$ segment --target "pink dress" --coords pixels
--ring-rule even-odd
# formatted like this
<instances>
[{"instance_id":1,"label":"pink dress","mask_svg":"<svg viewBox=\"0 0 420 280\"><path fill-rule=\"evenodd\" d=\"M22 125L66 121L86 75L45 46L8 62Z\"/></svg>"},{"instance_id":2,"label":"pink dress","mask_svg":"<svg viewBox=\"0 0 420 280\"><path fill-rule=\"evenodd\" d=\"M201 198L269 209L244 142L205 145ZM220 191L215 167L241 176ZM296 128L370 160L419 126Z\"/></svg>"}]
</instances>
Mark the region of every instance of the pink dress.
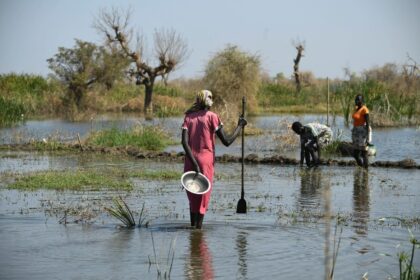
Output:
<instances>
[{"instance_id":1,"label":"pink dress","mask_svg":"<svg viewBox=\"0 0 420 280\"><path fill-rule=\"evenodd\" d=\"M203 195L198 195L187 192L191 212L196 213L205 214L209 203L212 190L215 158L215 140L216 132L222 124L218 115L213 112L205 110L201 110L193 113L186 114L182 128L188 130L189 139L188 140L188 144L203 174L209 179L211 186L210 191ZM185 157L184 172L193 170L193 165L191 161L188 157Z\"/></svg>"}]
</instances>

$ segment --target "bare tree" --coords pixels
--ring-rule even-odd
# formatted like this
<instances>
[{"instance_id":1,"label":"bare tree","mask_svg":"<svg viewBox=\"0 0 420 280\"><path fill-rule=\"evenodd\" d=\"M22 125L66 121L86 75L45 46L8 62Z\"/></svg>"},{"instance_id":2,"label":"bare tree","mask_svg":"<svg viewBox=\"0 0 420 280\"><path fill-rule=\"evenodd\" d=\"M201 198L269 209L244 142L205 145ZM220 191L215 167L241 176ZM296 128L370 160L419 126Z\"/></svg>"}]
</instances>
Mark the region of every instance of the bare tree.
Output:
<instances>
[{"instance_id":1,"label":"bare tree","mask_svg":"<svg viewBox=\"0 0 420 280\"><path fill-rule=\"evenodd\" d=\"M132 78L135 78L137 85L145 85L144 113L148 114L152 114L153 110L152 101L153 89L156 78L160 76L167 79L169 73L173 71L183 63L188 58L188 49L186 41L173 29L167 30L168 29L155 30L154 35L154 58L158 65L154 67L144 58L144 41L142 36L137 35L136 46L132 47L133 28L129 26L131 11L129 8L126 12L113 8L109 11L105 10L101 10L94 24L95 28L106 36L107 44L111 46L118 46L125 56L131 60L131 67L128 73Z\"/></svg>"},{"instance_id":2,"label":"bare tree","mask_svg":"<svg viewBox=\"0 0 420 280\"><path fill-rule=\"evenodd\" d=\"M294 74L296 86L296 90L298 94L301 90L301 79L299 69L299 64L302 56L305 56L303 55L304 47L304 43L294 43L295 47L297 50L297 55L295 59L294 60Z\"/></svg>"}]
</instances>

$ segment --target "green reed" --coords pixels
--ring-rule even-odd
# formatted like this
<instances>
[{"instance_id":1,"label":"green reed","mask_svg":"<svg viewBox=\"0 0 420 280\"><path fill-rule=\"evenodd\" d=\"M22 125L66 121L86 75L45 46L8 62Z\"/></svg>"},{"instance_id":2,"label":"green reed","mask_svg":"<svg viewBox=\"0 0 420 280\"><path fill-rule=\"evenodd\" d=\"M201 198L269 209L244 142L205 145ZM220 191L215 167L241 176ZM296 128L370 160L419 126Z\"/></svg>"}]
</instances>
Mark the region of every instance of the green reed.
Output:
<instances>
[{"instance_id":1,"label":"green reed","mask_svg":"<svg viewBox=\"0 0 420 280\"><path fill-rule=\"evenodd\" d=\"M9 126L15 123L19 122L23 120L26 113L26 111L23 105L15 100L10 100L6 99L1 96L0 97L0 127L3 126Z\"/></svg>"},{"instance_id":2,"label":"green reed","mask_svg":"<svg viewBox=\"0 0 420 280\"><path fill-rule=\"evenodd\" d=\"M412 245L411 254L412 255L410 255L403 251L397 254L399 262L400 280L420 280L420 273L416 271L413 263L415 250L416 246L418 249L420 245L420 243L409 230L410 235L410 239L409 240Z\"/></svg>"}]
</instances>

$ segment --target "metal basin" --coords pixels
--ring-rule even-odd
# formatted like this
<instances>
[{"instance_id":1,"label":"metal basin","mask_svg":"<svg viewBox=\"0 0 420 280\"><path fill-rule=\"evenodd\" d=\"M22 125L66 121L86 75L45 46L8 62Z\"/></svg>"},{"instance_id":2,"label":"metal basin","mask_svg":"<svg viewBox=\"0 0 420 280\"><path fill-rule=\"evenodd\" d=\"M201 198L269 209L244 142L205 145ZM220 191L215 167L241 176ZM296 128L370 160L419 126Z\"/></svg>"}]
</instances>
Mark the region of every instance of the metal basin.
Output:
<instances>
[{"instance_id":1,"label":"metal basin","mask_svg":"<svg viewBox=\"0 0 420 280\"><path fill-rule=\"evenodd\" d=\"M210 190L211 186L211 185L208 179L205 175L201 173L197 173L194 171L190 171L186 172L182 175L181 180L182 185L188 192L201 195L206 193Z\"/></svg>"}]
</instances>

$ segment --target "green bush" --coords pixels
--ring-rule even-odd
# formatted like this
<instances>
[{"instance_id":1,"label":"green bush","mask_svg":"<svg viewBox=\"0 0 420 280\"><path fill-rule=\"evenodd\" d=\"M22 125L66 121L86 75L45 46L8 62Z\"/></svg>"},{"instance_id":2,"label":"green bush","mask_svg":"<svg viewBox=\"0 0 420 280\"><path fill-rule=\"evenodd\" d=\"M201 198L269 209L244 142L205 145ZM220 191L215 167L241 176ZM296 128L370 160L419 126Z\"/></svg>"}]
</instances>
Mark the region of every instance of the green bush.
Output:
<instances>
[{"instance_id":1,"label":"green bush","mask_svg":"<svg viewBox=\"0 0 420 280\"><path fill-rule=\"evenodd\" d=\"M0 96L0 126L8 126L23 120L25 114L25 110L23 105L13 100L8 100Z\"/></svg>"},{"instance_id":2,"label":"green bush","mask_svg":"<svg viewBox=\"0 0 420 280\"><path fill-rule=\"evenodd\" d=\"M302 95L296 95L294 88L288 85L269 83L263 83L260 87L258 93L258 100L259 106L267 107L266 106L272 107L281 106L294 105L301 104Z\"/></svg>"},{"instance_id":3,"label":"green bush","mask_svg":"<svg viewBox=\"0 0 420 280\"><path fill-rule=\"evenodd\" d=\"M301 113L309 112L312 113L320 113L326 111L327 101L327 91L326 87L313 85L311 86L303 87L299 93L296 93L295 86L291 82L280 83L264 82L260 87L257 95L258 101L258 105L266 111L276 112Z\"/></svg>"},{"instance_id":4,"label":"green bush","mask_svg":"<svg viewBox=\"0 0 420 280\"><path fill-rule=\"evenodd\" d=\"M59 106L61 89L59 84L53 80L49 81L41 76L35 75L23 74L19 75L14 73L8 74L0 75L0 96L5 100L14 104L20 104L27 115L40 115L44 116L56 112Z\"/></svg>"},{"instance_id":5,"label":"green bush","mask_svg":"<svg viewBox=\"0 0 420 280\"><path fill-rule=\"evenodd\" d=\"M10 74L0 75L0 92L3 94L7 93L16 95L16 94L20 97L24 97L27 95L31 95L40 96L46 91L50 90L50 86L46 80L46 79L41 76L35 75L24 74L20 75L13 73Z\"/></svg>"},{"instance_id":6,"label":"green bush","mask_svg":"<svg viewBox=\"0 0 420 280\"><path fill-rule=\"evenodd\" d=\"M103 93L106 97L107 99L111 100L111 103L125 103L129 100L133 98L137 97L140 95L144 95L144 91L143 87L136 86L135 84L120 83L116 83L112 88L108 90L104 90L103 87L98 87Z\"/></svg>"},{"instance_id":7,"label":"green bush","mask_svg":"<svg viewBox=\"0 0 420 280\"><path fill-rule=\"evenodd\" d=\"M180 97L185 95L181 89L174 87L166 86L162 84L155 84L154 89L154 93L158 95L173 97Z\"/></svg>"},{"instance_id":8,"label":"green bush","mask_svg":"<svg viewBox=\"0 0 420 280\"><path fill-rule=\"evenodd\" d=\"M223 100L228 104L238 106L236 111L240 111L241 105L240 99L246 95L247 103L247 107L250 112L256 112L258 108L256 97L261 80L260 69L261 62L260 57L240 50L238 46L229 45L224 49L217 53L210 59L205 68L205 74L203 80L206 88L213 92L216 105L221 105ZM233 106L229 107L233 110Z\"/></svg>"},{"instance_id":9,"label":"green bush","mask_svg":"<svg viewBox=\"0 0 420 280\"><path fill-rule=\"evenodd\" d=\"M145 127L137 127L130 131L121 131L116 128L101 131L90 135L86 141L89 144L108 147L129 146L137 147L141 149L155 151L163 150L167 145L172 143L170 139L160 128L149 126Z\"/></svg>"}]
</instances>

